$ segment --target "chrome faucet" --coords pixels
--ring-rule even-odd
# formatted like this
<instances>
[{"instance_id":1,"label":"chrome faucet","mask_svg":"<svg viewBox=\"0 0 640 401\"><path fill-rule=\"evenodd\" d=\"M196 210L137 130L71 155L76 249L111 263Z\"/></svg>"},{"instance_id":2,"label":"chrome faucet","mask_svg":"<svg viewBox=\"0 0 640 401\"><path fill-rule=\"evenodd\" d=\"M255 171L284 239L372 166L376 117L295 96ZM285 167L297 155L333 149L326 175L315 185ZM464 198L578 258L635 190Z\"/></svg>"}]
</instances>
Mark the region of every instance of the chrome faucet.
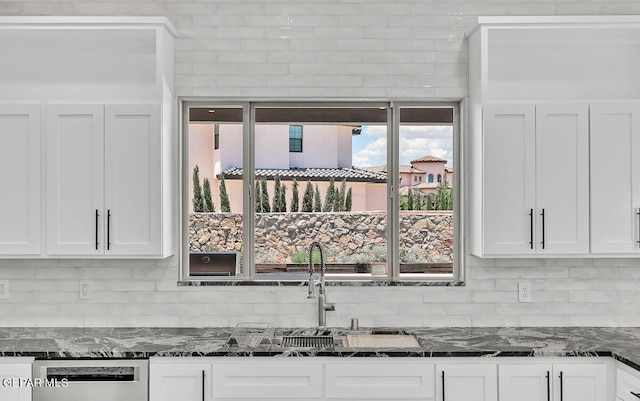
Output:
<instances>
[{"instance_id":1,"label":"chrome faucet","mask_svg":"<svg viewBox=\"0 0 640 401\"><path fill-rule=\"evenodd\" d=\"M326 302L325 281L325 277L326 267L324 261L322 246L319 242L314 242L310 245L309 252L309 272L308 299L312 299L316 297L315 292L315 287L318 286L318 299L319 327L326 327L326 311L335 311L335 304ZM313 259L313 252L314 248L318 248L320 256L320 262L321 266L320 271L320 280L314 280L313 277L315 270Z\"/></svg>"}]
</instances>

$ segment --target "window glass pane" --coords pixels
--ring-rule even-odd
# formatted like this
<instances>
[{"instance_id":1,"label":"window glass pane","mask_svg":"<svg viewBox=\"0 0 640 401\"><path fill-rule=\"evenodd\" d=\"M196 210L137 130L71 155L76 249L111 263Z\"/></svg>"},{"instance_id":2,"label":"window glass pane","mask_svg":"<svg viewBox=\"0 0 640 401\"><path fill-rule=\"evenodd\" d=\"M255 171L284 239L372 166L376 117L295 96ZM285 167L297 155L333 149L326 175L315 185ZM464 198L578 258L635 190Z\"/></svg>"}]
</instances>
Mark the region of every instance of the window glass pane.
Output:
<instances>
[{"instance_id":1,"label":"window glass pane","mask_svg":"<svg viewBox=\"0 0 640 401\"><path fill-rule=\"evenodd\" d=\"M217 106L208 108L191 108L189 112L188 153L189 178L188 183L189 201L188 245L189 253L188 276L197 278L242 276L245 272L242 262L243 240L243 176L242 172L243 158L243 109L239 106Z\"/></svg>"},{"instance_id":2,"label":"window glass pane","mask_svg":"<svg viewBox=\"0 0 640 401\"><path fill-rule=\"evenodd\" d=\"M295 108L257 107L255 111L255 173L256 179L255 252L256 274L260 277L279 275L297 279L308 276L309 246L314 241L321 242L328 277L332 277L387 275L387 193L386 156L387 152L386 109L375 108L303 107ZM292 152L292 141L300 133L300 151ZM319 263L319 255L312 256L314 263ZM291 126L299 126L293 132Z\"/></svg>"},{"instance_id":3,"label":"window glass pane","mask_svg":"<svg viewBox=\"0 0 640 401\"><path fill-rule=\"evenodd\" d=\"M454 163L453 134L453 108L406 107L400 109L399 155L400 164L399 168L400 178L399 190L400 224L399 242L400 278L436 276L453 277L453 186L455 174L453 167ZM434 177L439 177L435 183Z\"/></svg>"}]
</instances>

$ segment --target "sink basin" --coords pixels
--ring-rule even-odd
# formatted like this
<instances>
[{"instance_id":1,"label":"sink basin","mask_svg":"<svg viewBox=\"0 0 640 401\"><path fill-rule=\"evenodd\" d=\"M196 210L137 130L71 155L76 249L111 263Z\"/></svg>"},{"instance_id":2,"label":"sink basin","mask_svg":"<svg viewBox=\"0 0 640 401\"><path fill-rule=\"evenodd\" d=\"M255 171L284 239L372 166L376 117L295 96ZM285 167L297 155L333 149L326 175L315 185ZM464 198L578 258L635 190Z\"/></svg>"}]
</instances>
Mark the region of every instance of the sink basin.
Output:
<instances>
[{"instance_id":1,"label":"sink basin","mask_svg":"<svg viewBox=\"0 0 640 401\"><path fill-rule=\"evenodd\" d=\"M387 334L366 333L359 333L355 334L347 334L343 341L343 346L353 348L417 348L421 347L421 344L413 334L403 333Z\"/></svg>"}]
</instances>

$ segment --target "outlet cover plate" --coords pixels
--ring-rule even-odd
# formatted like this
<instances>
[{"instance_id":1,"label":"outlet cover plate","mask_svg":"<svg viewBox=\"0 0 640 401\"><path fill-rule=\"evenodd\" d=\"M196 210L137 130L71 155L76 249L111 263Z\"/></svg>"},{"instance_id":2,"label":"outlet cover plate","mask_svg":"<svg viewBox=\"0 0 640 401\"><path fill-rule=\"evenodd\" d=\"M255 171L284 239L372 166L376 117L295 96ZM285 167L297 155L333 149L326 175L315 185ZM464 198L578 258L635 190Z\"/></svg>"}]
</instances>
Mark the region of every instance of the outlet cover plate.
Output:
<instances>
[{"instance_id":1,"label":"outlet cover plate","mask_svg":"<svg viewBox=\"0 0 640 401\"><path fill-rule=\"evenodd\" d=\"M80 281L79 292L79 298L83 300L86 300L91 299L92 294L91 293L91 284L87 281Z\"/></svg>"},{"instance_id":2,"label":"outlet cover plate","mask_svg":"<svg viewBox=\"0 0 640 401\"><path fill-rule=\"evenodd\" d=\"M518 285L518 290L519 302L531 302L532 296L532 288L531 283L527 282L519 282Z\"/></svg>"},{"instance_id":3,"label":"outlet cover plate","mask_svg":"<svg viewBox=\"0 0 640 401\"><path fill-rule=\"evenodd\" d=\"M0 280L0 299L5 299L3 300L9 299L10 294L9 289L9 281L7 280Z\"/></svg>"}]
</instances>

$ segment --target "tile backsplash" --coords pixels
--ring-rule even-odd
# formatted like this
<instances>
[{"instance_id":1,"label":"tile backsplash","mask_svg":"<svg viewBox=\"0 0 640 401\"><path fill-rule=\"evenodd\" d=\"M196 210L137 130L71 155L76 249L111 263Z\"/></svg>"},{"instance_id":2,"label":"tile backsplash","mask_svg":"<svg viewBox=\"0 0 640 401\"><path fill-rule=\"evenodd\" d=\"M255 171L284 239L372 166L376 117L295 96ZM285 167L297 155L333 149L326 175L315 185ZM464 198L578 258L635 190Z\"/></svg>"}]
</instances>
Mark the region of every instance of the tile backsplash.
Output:
<instances>
[{"instance_id":1,"label":"tile backsplash","mask_svg":"<svg viewBox=\"0 0 640 401\"><path fill-rule=\"evenodd\" d=\"M165 15L179 30L175 51L176 95L184 97L310 99L373 98L410 100L459 99L468 95L468 44L465 36L479 15L519 15L640 14L640 5L632 1L554 1L394 0L285 0L149 1L137 0L92 2L68 0L32 1L0 1L0 15ZM328 325L347 327L352 317L358 317L361 326L640 326L640 259L479 259L468 255L465 287L328 287L328 300L336 303L336 311L327 313ZM16 260L0 260L0 279L10 281L10 299L0 301L0 326L178 326L231 326L240 321L272 321L280 326L314 326L317 320L315 301L306 299L306 289L297 287L177 287L178 265L176 256L162 261ZM532 283L532 303L519 303L517 290L519 281ZM80 280L91 284L91 299L79 300Z\"/></svg>"}]
</instances>

